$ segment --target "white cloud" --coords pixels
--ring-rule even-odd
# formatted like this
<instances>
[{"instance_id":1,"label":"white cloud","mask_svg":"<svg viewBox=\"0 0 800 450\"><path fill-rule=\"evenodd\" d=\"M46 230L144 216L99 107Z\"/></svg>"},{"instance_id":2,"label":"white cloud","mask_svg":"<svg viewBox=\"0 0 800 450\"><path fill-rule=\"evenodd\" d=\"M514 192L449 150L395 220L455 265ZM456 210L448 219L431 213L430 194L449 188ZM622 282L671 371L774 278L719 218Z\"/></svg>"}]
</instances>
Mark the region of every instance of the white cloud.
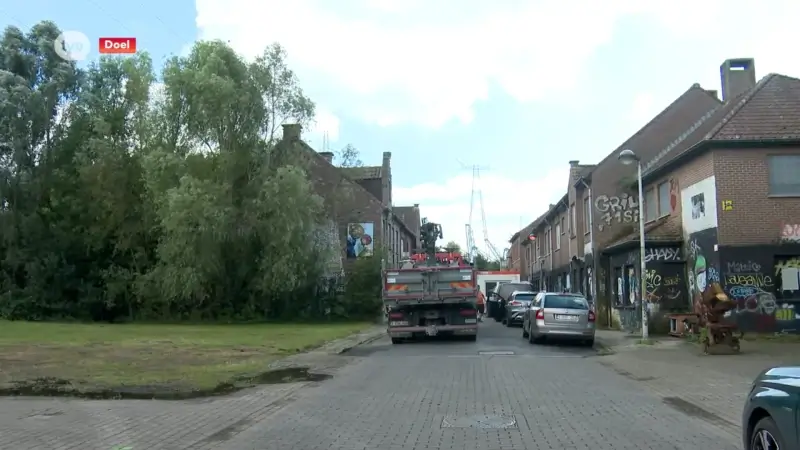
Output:
<instances>
[{"instance_id":1,"label":"white cloud","mask_svg":"<svg viewBox=\"0 0 800 450\"><path fill-rule=\"evenodd\" d=\"M545 212L551 203L555 203L566 192L569 168L565 163L563 168L556 169L533 179L518 180L509 178L497 173L486 173L481 175L480 182L490 241L500 253L509 246L508 241L513 234ZM394 186L393 191L393 199L396 205L407 205L420 202L421 214L431 221L442 224L444 241L454 240L460 244L462 248L466 248L466 237L465 224L469 223L472 175L464 172L443 182L426 183L408 187ZM472 220L473 234L480 251L486 252L480 208L476 197Z\"/></svg>"},{"instance_id":2,"label":"white cloud","mask_svg":"<svg viewBox=\"0 0 800 450\"><path fill-rule=\"evenodd\" d=\"M623 18L649 19L662 28L653 29L665 42L704 41L704 45L696 45L697 51L708 55L712 65L741 52L762 59L771 67L800 67L798 58L787 58L780 42L793 42L800 38L800 30L791 21L800 14L800 3L792 0L766 0L757 7L743 0L674 0L670 2L641 2L633 0L577 0L569 4L544 0L485 2L466 0L442 0L434 3L415 0L343 0L337 3L325 0L297 0L290 2L274 0L197 0L197 24L201 38L226 40L236 49L248 55L259 54L268 43L279 42L287 48L291 63L306 84L318 79L335 88L319 93L322 102L382 126L407 121L436 127L452 119L471 122L475 102L487 97L489 84L494 82L519 101L562 99L564 92L573 91L582 73L586 72L589 59L599 47L611 42L617 22Z\"/></svg>"},{"instance_id":3,"label":"white cloud","mask_svg":"<svg viewBox=\"0 0 800 450\"><path fill-rule=\"evenodd\" d=\"M427 2L399 2L395 0L363 0L346 14L335 11L353 3L324 2L320 0L297 0L292 2L236 0L197 0L197 22L201 38L228 40L234 48L248 55L260 53L266 45L278 41L287 48L292 63L302 78L321 74L348 94L347 105L352 112L370 121L385 125L408 121L438 126L453 118L468 122L473 118L472 106L478 100L486 98L490 82L495 82L520 101L535 100L573 87L587 59L597 47L610 40L616 19L636 6L632 0L615 0L600 2L581 0L567 9L554 2L520 2L492 3L446 0L434 6ZM407 11L413 7L413 14L372 14L378 12Z\"/></svg>"}]
</instances>

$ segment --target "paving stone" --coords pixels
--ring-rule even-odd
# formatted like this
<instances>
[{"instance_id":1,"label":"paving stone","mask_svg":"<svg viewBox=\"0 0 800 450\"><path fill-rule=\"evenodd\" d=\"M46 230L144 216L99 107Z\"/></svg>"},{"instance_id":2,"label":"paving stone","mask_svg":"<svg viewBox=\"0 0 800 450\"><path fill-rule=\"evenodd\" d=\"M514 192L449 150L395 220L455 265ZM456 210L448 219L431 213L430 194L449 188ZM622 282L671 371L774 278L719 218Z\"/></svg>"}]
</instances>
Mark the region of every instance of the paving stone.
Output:
<instances>
[{"instance_id":1,"label":"paving stone","mask_svg":"<svg viewBox=\"0 0 800 450\"><path fill-rule=\"evenodd\" d=\"M227 397L179 402L8 398L0 399L0 450L109 449L118 446L134 450L249 450L315 450L319 449L364 450L419 450L468 449L477 450L612 449L617 450L738 449L738 442L724 426L695 416L663 401L663 394L607 365L609 361L582 347L530 344L521 338L519 330L484 322L478 342L432 342L392 345L384 338L339 356L323 353L334 378L320 383L299 383L261 387ZM514 418L514 427L443 427L443 422L462 424L483 420L483 425L502 425L507 418ZM480 352L510 352L514 355L493 355Z\"/></svg>"}]
</instances>

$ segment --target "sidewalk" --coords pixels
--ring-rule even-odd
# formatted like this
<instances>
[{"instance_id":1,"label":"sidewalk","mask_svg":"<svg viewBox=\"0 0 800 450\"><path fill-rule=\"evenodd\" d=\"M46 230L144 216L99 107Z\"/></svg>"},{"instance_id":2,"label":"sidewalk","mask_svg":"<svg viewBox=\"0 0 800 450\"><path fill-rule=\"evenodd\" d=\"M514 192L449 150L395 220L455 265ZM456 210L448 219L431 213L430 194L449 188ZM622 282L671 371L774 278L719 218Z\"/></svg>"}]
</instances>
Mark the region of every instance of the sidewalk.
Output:
<instances>
[{"instance_id":1,"label":"sidewalk","mask_svg":"<svg viewBox=\"0 0 800 450\"><path fill-rule=\"evenodd\" d=\"M667 403L691 415L710 422L738 436L740 432L741 411L753 380L763 369L779 365L800 365L800 343L749 341L743 341L739 355L704 355L697 345L675 338L654 338L652 345L641 345L639 337L616 331L598 330L596 339L606 350L606 355L599 357L598 362L624 376L639 382L658 395Z\"/></svg>"}]
</instances>

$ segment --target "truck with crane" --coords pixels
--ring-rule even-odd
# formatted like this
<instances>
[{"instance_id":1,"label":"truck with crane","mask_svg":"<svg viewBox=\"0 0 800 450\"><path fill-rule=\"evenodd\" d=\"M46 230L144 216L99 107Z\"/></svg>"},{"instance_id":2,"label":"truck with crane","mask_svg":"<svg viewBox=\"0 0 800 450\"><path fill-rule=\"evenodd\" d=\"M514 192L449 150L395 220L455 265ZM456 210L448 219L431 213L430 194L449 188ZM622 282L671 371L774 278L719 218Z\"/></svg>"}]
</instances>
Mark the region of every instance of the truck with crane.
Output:
<instances>
[{"instance_id":1,"label":"truck with crane","mask_svg":"<svg viewBox=\"0 0 800 450\"><path fill-rule=\"evenodd\" d=\"M461 337L474 341L477 339L478 328L477 311L478 289L475 272L471 264L467 262L457 253L436 253L436 240L442 238L442 230L440 225L423 219L420 231L421 240L424 252L415 254L398 269L386 269L383 274L383 301L386 308L388 319L387 330L393 344L399 344L407 340L422 337L444 336Z\"/></svg>"}]
</instances>

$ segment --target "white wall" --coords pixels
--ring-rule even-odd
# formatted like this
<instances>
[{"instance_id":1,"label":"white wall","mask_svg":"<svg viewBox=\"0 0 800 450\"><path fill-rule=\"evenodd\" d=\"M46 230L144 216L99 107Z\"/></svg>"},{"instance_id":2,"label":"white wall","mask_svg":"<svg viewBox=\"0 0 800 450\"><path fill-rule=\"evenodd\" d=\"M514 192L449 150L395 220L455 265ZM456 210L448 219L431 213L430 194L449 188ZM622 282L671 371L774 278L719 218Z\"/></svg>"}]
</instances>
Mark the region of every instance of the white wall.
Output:
<instances>
[{"instance_id":1,"label":"white wall","mask_svg":"<svg viewBox=\"0 0 800 450\"><path fill-rule=\"evenodd\" d=\"M687 235L707 229L717 227L717 205L715 177L711 176L681 190L681 197L682 225Z\"/></svg>"}]
</instances>

